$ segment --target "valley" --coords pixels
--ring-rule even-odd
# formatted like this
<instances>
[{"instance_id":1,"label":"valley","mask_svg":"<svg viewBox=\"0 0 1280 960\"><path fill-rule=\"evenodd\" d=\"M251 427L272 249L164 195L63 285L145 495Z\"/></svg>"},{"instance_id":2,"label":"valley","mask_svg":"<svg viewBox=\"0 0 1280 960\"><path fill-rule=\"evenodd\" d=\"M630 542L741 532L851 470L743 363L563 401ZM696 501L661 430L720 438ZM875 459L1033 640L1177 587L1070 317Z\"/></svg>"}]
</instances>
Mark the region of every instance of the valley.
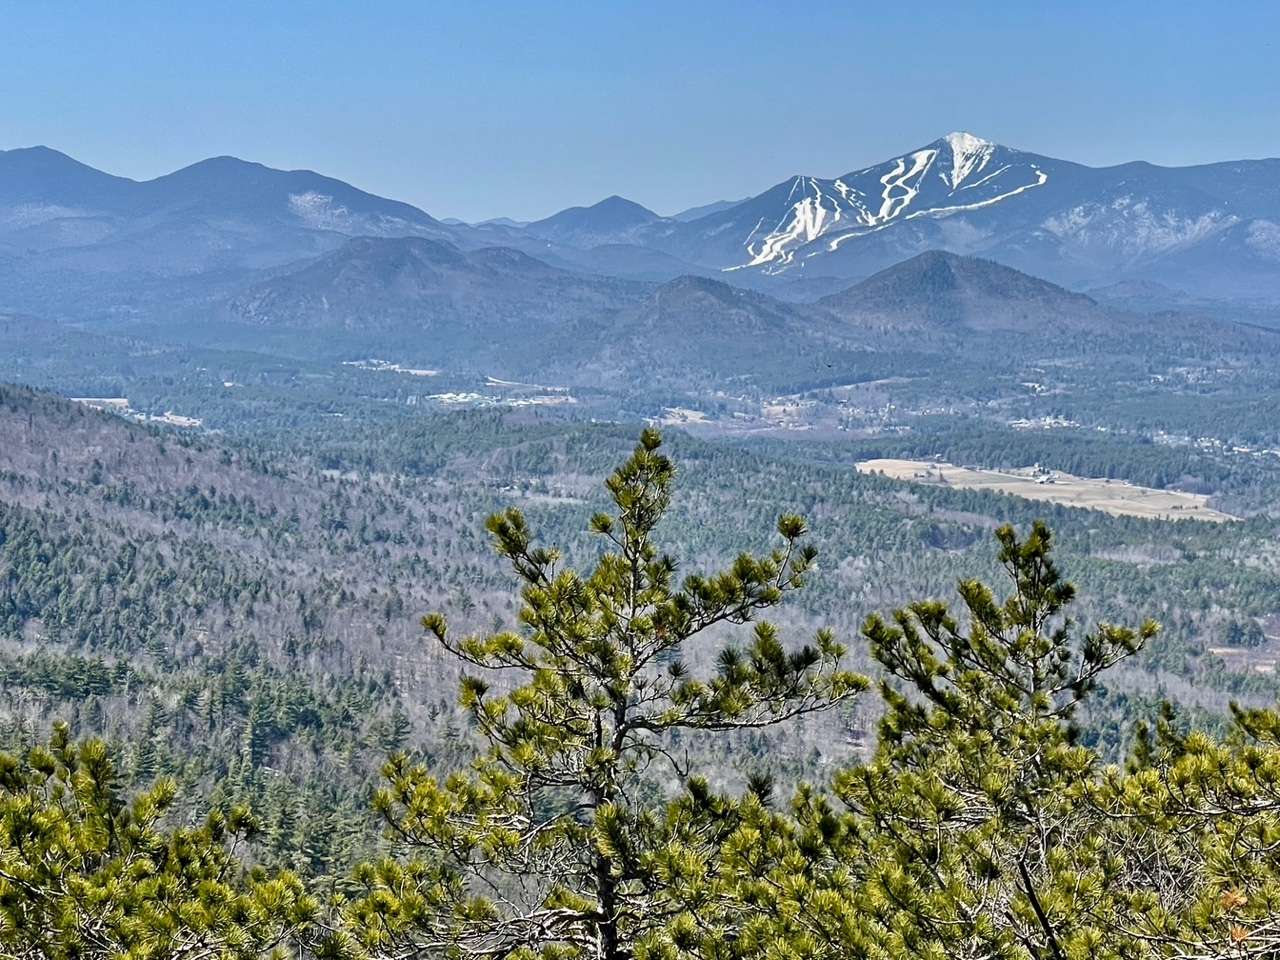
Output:
<instances>
[{"instance_id":1,"label":"valley","mask_svg":"<svg viewBox=\"0 0 1280 960\"><path fill-rule=\"evenodd\" d=\"M614 3L156 4L5 4L0 21L0 539L0 960L1280 960L1280 89L1280 4L886 4Z\"/></svg>"},{"instance_id":2,"label":"valley","mask_svg":"<svg viewBox=\"0 0 1280 960\"><path fill-rule=\"evenodd\" d=\"M517 609L510 572L490 554L485 516L513 505L569 563L589 563L599 550L586 530L609 497L600 482L648 426L660 426L679 466L663 543L695 573L756 549L781 513L804 513L819 554L810 589L777 616L781 629L856 638L868 615L919 598L949 596L960 578L992 576L991 531L1050 522L1086 621L1125 621L1158 613L1164 632L1115 674L1081 723L1089 747L1114 760L1166 699L1207 729L1222 729L1232 703L1264 706L1280 694L1273 668L1280 651L1280 309L1262 280L1238 300L1216 299L1216 281L1173 290L1158 278L1196 279L1194 220L1220 245L1277 212L1265 205L1220 211L1268 162L1147 177L1095 170L958 135L837 179L796 178L749 199L667 219L619 197L531 222L452 223L320 175L216 158L149 182L124 181L47 150L0 152L0 533L0 670L10 699L0 710L0 746L31 744L59 717L109 739L128 784L173 776L191 806L243 804L266 824L251 850L256 863L327 877L387 848L371 817L368 791L387 755L403 749L443 770L462 769L476 733L455 695L462 670L422 633L421 615L437 609L468 635L511 625ZM679 738L679 750L713 766L715 788L737 789L763 770L788 787L868 754L876 741L877 708L856 706L764 731ZM691 669L714 668L713 644L687 651ZM1182 239L1151 241L1151 216ZM852 666L874 674L874 660L857 646Z\"/></svg>"}]
</instances>

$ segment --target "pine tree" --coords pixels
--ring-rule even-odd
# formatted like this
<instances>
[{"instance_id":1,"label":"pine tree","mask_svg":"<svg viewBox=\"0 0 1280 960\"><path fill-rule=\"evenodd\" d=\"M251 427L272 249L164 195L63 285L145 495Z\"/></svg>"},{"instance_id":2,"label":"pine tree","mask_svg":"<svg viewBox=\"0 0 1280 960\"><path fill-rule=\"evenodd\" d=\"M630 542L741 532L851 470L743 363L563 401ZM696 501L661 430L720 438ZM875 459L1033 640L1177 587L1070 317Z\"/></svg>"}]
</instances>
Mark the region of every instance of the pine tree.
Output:
<instances>
[{"instance_id":1,"label":"pine tree","mask_svg":"<svg viewBox=\"0 0 1280 960\"><path fill-rule=\"evenodd\" d=\"M161 737L167 725L167 716L163 706L158 700L152 698L138 740L134 772L135 781L142 783L148 782L160 772Z\"/></svg>"},{"instance_id":2,"label":"pine tree","mask_svg":"<svg viewBox=\"0 0 1280 960\"><path fill-rule=\"evenodd\" d=\"M249 770L256 771L262 768L266 762L271 732L271 721L268 704L262 695L258 694L251 703L241 741L242 755Z\"/></svg>"},{"instance_id":3,"label":"pine tree","mask_svg":"<svg viewBox=\"0 0 1280 960\"><path fill-rule=\"evenodd\" d=\"M872 653L888 675L881 692L887 706L874 761L838 776L835 791L848 812L847 835L875 836L861 851L846 850L847 864L863 872L857 937L925 955L960 957L1027 956L1065 960L1073 938L1088 922L1069 932L1054 921L1088 914L1080 896L1063 896L1069 881L1100 867L1088 837L1079 835L1071 814L1078 789L1098 766L1096 756L1076 744L1075 711L1105 671L1136 652L1158 629L1151 621L1135 629L1104 624L1082 636L1064 612L1076 593L1051 559L1052 535L1038 522L1023 540L1009 526L998 530L999 558L1011 590L1002 602L981 581L967 580L958 585L965 616L962 623L939 601L918 602L896 613L891 624L874 615L864 628ZM1067 869L1059 850L1072 845L1081 859Z\"/></svg>"},{"instance_id":4,"label":"pine tree","mask_svg":"<svg viewBox=\"0 0 1280 960\"><path fill-rule=\"evenodd\" d=\"M669 506L676 471L654 430L646 430L633 454L606 482L617 512L592 517L591 529L607 545L593 569L584 574L563 566L559 552L535 545L524 517L512 508L487 523L499 554L509 561L522 585L521 631L456 640L439 614L423 618L428 634L471 668L518 677L498 690L476 674L464 677L460 696L487 748L469 769L442 780L399 755L389 762L375 804L393 840L416 857L365 865L356 873L366 892L349 913L358 936L376 952L436 951L462 957L542 956L617 959L633 956L636 943L674 915L659 881L672 844L691 827L640 796L647 775L660 764L690 774L666 745L669 734L684 730L715 732L763 728L846 701L865 687L865 680L842 669L843 648L824 630L813 644L788 651L771 623L757 622L745 647L726 646L712 676L694 679L681 654L688 641L715 627L746 624L802 586L815 557L800 517L786 516L777 523L782 545L767 556L740 555L725 572L676 581L677 563L655 544L655 531ZM705 796L705 786L695 777L689 789ZM696 803L676 808L702 812L710 806Z\"/></svg>"},{"instance_id":5,"label":"pine tree","mask_svg":"<svg viewBox=\"0 0 1280 960\"><path fill-rule=\"evenodd\" d=\"M1253 772L1252 796L1261 796L1280 776L1280 750L1271 753L1269 782L1259 754L1232 761L1235 751L1181 737L1164 717L1156 738L1141 737L1129 773L1103 766L1096 754L1080 745L1073 716L1105 671L1137 652L1157 631L1150 621L1135 629L1104 624L1083 635L1065 613L1075 594L1051 559L1052 536L1041 523L1021 540L1009 526L998 531L999 559L1011 587L1003 602L979 580L961 581L962 618L938 601L921 601L896 612L891 621L873 615L863 631L882 669L885 709L874 756L835 775L832 792L802 788L790 816L744 806L719 852L721 893L693 924L688 914L646 945L645 959L825 957L1015 960L1074 960L1086 957L1267 956L1273 941L1242 921L1276 903L1276 859L1264 870L1261 841L1223 901L1219 824L1226 805L1205 796L1199 812L1178 805L1189 792L1239 789L1244 768ZM1255 937L1262 952L1224 952L1232 930ZM1258 806L1257 838L1280 836L1274 813ZM677 887L671 896L693 898Z\"/></svg>"},{"instance_id":6,"label":"pine tree","mask_svg":"<svg viewBox=\"0 0 1280 960\"><path fill-rule=\"evenodd\" d=\"M233 857L230 846L251 834L255 824L244 809L211 815L202 826L169 830L164 822L177 797L174 781L165 778L134 798L123 796L114 762L102 741L72 742L66 725L57 725L49 742L18 755L0 754L0 955L35 960L114 960L121 957L154 958L207 957L222 960L253 960L281 947L293 952L324 946L315 923L320 908L295 875L247 872Z\"/></svg>"},{"instance_id":7,"label":"pine tree","mask_svg":"<svg viewBox=\"0 0 1280 960\"><path fill-rule=\"evenodd\" d=\"M412 732L412 725L401 703L397 701L394 705L390 717L386 720L385 732L382 738L382 745L388 754L402 749Z\"/></svg>"}]
</instances>

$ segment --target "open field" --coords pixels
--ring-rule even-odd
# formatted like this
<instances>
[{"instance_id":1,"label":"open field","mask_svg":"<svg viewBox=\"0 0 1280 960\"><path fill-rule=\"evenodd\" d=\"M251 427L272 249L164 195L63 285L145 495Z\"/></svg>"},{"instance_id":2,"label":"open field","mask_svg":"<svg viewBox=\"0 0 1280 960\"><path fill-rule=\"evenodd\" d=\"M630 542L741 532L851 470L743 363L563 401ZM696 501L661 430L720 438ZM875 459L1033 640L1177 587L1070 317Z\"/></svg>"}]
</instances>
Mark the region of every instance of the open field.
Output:
<instances>
[{"instance_id":1,"label":"open field","mask_svg":"<svg viewBox=\"0 0 1280 960\"><path fill-rule=\"evenodd\" d=\"M1124 481L1076 477L1067 473L1038 471L1032 469L1001 471L967 468L944 462L895 459L874 459L857 463L857 469L864 473L881 473L894 479L1008 493L1020 497L1075 507L1100 510L1115 515L1160 519L1191 519L1214 522L1226 522L1240 519L1208 507L1208 496L1139 486Z\"/></svg>"}]
</instances>

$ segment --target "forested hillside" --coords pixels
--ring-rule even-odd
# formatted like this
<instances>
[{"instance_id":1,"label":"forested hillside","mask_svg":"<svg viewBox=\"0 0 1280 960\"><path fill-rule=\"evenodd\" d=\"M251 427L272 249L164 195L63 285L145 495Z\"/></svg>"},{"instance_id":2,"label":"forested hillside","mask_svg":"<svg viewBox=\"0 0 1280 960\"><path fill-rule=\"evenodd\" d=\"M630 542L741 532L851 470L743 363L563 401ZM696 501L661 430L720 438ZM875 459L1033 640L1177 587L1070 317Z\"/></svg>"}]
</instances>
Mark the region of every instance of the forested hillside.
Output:
<instances>
[{"instance_id":1,"label":"forested hillside","mask_svg":"<svg viewBox=\"0 0 1280 960\"><path fill-rule=\"evenodd\" d=\"M260 444L142 423L23 389L5 387L0 398L0 622L6 702L2 737L11 746L33 743L60 717L78 734L105 735L118 750L125 782L143 785L159 774L177 777L187 802L245 803L270 825L253 849L265 861L334 869L373 845L366 812L370 779L387 753L404 748L449 769L466 741L454 692L458 667L422 636L416 620L427 610L443 609L462 630L483 630L513 615L509 577L487 551L483 516L507 503L519 504L545 538L578 560L592 555L586 522L605 500L598 478L635 439L632 427L582 424L528 410L423 415L391 431L354 434L338 425ZM809 589L781 615L783 626L808 630L825 623L848 639L868 613L920 596L944 596L958 577L990 572L988 534L998 523L1048 517L1059 533L1066 570L1081 587L1083 616L1122 619L1148 613L1163 620L1164 632L1091 703L1086 735L1107 756L1118 756L1138 720L1167 695L1213 726L1232 698L1262 704L1276 693L1273 670L1280 568L1274 519L1224 525L1154 523L938 487L905 488L791 443L751 450L674 435L678 496L664 530L691 572L724 562L740 549L757 549L776 515L796 511L808 517L820 558ZM790 783L871 748L875 708L865 705L768 732L744 731L719 747L718 780L737 784L763 767ZM695 646L691 663L711 655ZM870 667L855 649L854 666Z\"/></svg>"},{"instance_id":2,"label":"forested hillside","mask_svg":"<svg viewBox=\"0 0 1280 960\"><path fill-rule=\"evenodd\" d=\"M0 20L0 490L0 960L1280 960L1280 196L1275 55L1280 6L986 5L686 4L312 4L305 9L232 2L211 4L5 4Z\"/></svg>"},{"instance_id":3,"label":"forested hillside","mask_svg":"<svg viewBox=\"0 0 1280 960\"><path fill-rule=\"evenodd\" d=\"M1095 735L1119 668L1150 653L1162 629L1154 620L1078 622L1075 590L1057 563L1056 537L1043 522L995 530L993 581L959 579L957 600L915 600L888 616L873 611L859 631L860 658L826 626L805 643L773 615L810 588L818 553L799 514L753 529L763 542L705 574L687 573L672 540L677 471L654 429L607 479L608 496L586 525L598 545L580 566L545 542L515 506L485 521L494 551L521 586L518 614L471 635L438 611L421 617L422 640L466 670L454 684L472 736L455 739L452 757L416 746L395 733L367 808L379 824L327 821L328 843L304 827L305 847L282 857L282 796L254 797L254 783L282 772L255 759L256 731L279 728L261 669L245 679L254 695L234 775L208 797L146 739L133 754L55 723L48 737L22 734L0 763L0 948L17 957L256 957L269 954L352 960L414 956L703 960L924 955L934 957L1266 957L1274 954L1280 873L1273 852L1280 784L1280 719L1273 710L1238 708L1219 737L1168 699L1111 743ZM875 742L790 784L756 751L743 789L722 790L726 748L751 731L794 736L799 720L838 716L857 703L879 716ZM76 409L17 391L4 396L8 410L60 420L70 435L102 441L114 426ZM117 667L109 681L81 668L69 680L95 703L135 674ZM157 471L170 453L161 436L124 432ZM216 732L217 690L193 693ZM210 451L191 449L182 462L190 470Z\"/></svg>"}]
</instances>

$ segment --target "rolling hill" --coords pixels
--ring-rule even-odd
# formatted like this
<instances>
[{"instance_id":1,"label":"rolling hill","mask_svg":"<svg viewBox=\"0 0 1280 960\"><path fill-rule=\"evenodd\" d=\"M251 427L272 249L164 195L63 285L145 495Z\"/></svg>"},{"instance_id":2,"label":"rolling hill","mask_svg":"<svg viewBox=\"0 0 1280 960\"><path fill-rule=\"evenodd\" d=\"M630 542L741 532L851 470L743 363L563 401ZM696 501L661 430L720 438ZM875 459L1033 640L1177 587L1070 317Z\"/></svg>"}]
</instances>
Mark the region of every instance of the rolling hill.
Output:
<instances>
[{"instance_id":1,"label":"rolling hill","mask_svg":"<svg viewBox=\"0 0 1280 960\"><path fill-rule=\"evenodd\" d=\"M292 330L339 358L385 353L420 366L445 367L498 376L545 377L581 385L615 385L644 379L655 385L730 376L770 384L798 376L803 368L782 345L791 342L810 355L848 348L830 341L822 317L814 311L703 277L683 277L661 284L635 282L558 269L510 248L467 250L420 238L357 239L316 261L257 284L225 304L225 320L274 332Z\"/></svg>"},{"instance_id":2,"label":"rolling hill","mask_svg":"<svg viewBox=\"0 0 1280 960\"><path fill-rule=\"evenodd\" d=\"M855 317L861 321L890 324L902 329L924 327L985 332L1004 331L1044 337L1074 330L1105 331L1115 322L1093 299L992 261L931 250L888 268L842 292L818 300L818 305L843 317Z\"/></svg>"}]
</instances>

